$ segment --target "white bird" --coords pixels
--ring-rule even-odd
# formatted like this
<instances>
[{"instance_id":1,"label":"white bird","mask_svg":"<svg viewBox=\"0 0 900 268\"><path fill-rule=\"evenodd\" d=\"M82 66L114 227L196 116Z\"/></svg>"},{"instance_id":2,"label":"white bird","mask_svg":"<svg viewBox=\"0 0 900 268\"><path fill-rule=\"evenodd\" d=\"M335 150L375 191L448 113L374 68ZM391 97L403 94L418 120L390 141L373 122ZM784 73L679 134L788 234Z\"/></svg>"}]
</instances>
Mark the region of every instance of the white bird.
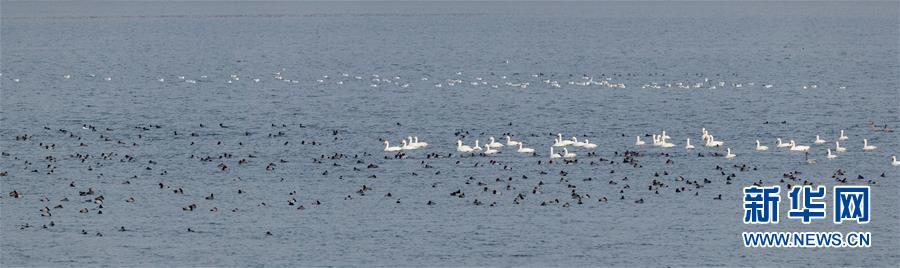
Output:
<instances>
[{"instance_id":1,"label":"white bird","mask_svg":"<svg viewBox=\"0 0 900 268\"><path fill-rule=\"evenodd\" d=\"M708 135L708 138L706 143L706 147L718 147L724 144L724 142L720 141L715 141L713 135Z\"/></svg>"},{"instance_id":2,"label":"white bird","mask_svg":"<svg viewBox=\"0 0 900 268\"><path fill-rule=\"evenodd\" d=\"M730 148L727 148L727 152L725 156L726 159L732 159L736 157L736 155L732 153Z\"/></svg>"},{"instance_id":3,"label":"white bird","mask_svg":"<svg viewBox=\"0 0 900 268\"><path fill-rule=\"evenodd\" d=\"M835 151L838 152L845 152L846 150L846 148L845 147L841 147L838 141L835 142L836 146Z\"/></svg>"},{"instance_id":4,"label":"white bird","mask_svg":"<svg viewBox=\"0 0 900 268\"><path fill-rule=\"evenodd\" d=\"M568 146L573 144L574 142L570 140L566 140L562 138L562 134L560 133L558 133L558 135L559 143L560 143L564 146Z\"/></svg>"},{"instance_id":5,"label":"white bird","mask_svg":"<svg viewBox=\"0 0 900 268\"><path fill-rule=\"evenodd\" d=\"M564 152L563 157L568 159L575 158L577 155L574 153L572 153L568 152L567 148L563 148L564 150Z\"/></svg>"},{"instance_id":6,"label":"white bird","mask_svg":"<svg viewBox=\"0 0 900 268\"><path fill-rule=\"evenodd\" d=\"M396 152L401 150L401 147L395 146L390 146L389 141L384 141L385 147L384 151L389 152Z\"/></svg>"},{"instance_id":7,"label":"white bird","mask_svg":"<svg viewBox=\"0 0 900 268\"><path fill-rule=\"evenodd\" d=\"M759 151L766 151L768 150L768 146L762 146L759 140L756 140L756 150Z\"/></svg>"},{"instance_id":8,"label":"white bird","mask_svg":"<svg viewBox=\"0 0 900 268\"><path fill-rule=\"evenodd\" d=\"M511 146L516 146L521 144L521 142L517 141L513 141L509 135L506 135L507 142L506 145Z\"/></svg>"},{"instance_id":9,"label":"white bird","mask_svg":"<svg viewBox=\"0 0 900 268\"><path fill-rule=\"evenodd\" d=\"M476 140L475 145L472 149L474 151L481 151L482 149L479 145L479 140Z\"/></svg>"},{"instance_id":10,"label":"white bird","mask_svg":"<svg viewBox=\"0 0 900 268\"><path fill-rule=\"evenodd\" d=\"M841 140L846 140L849 138L844 134L844 130L841 130L840 133L840 135L838 139Z\"/></svg>"},{"instance_id":11,"label":"white bird","mask_svg":"<svg viewBox=\"0 0 900 268\"><path fill-rule=\"evenodd\" d=\"M695 147L694 145L690 144L690 138L687 138L686 141L685 149L691 150L689 149L694 149Z\"/></svg>"},{"instance_id":12,"label":"white bird","mask_svg":"<svg viewBox=\"0 0 900 268\"><path fill-rule=\"evenodd\" d=\"M810 147L809 146L801 145L796 145L795 141L794 140L790 140L790 150L793 151L801 151L805 152L809 150Z\"/></svg>"},{"instance_id":13,"label":"white bird","mask_svg":"<svg viewBox=\"0 0 900 268\"><path fill-rule=\"evenodd\" d=\"M791 144L789 143L783 143L781 139L782 138L777 138L777 143L776 147L778 148L782 148L791 147Z\"/></svg>"},{"instance_id":14,"label":"white bird","mask_svg":"<svg viewBox=\"0 0 900 268\"><path fill-rule=\"evenodd\" d=\"M499 152L499 150L492 148L488 146L486 146L484 152L482 152L486 155L491 155L495 154Z\"/></svg>"},{"instance_id":15,"label":"white bird","mask_svg":"<svg viewBox=\"0 0 900 268\"><path fill-rule=\"evenodd\" d=\"M833 154L832 153L831 148L827 149L827 154L826 158L829 159L834 159L838 156Z\"/></svg>"},{"instance_id":16,"label":"white bird","mask_svg":"<svg viewBox=\"0 0 900 268\"><path fill-rule=\"evenodd\" d=\"M402 140L402 150L412 150L417 149L417 147L408 143L406 140Z\"/></svg>"},{"instance_id":17,"label":"white bird","mask_svg":"<svg viewBox=\"0 0 900 268\"><path fill-rule=\"evenodd\" d=\"M414 138L414 143L417 147L422 148L424 148L428 146L428 143L426 142L419 142L418 138L416 135Z\"/></svg>"},{"instance_id":18,"label":"white bird","mask_svg":"<svg viewBox=\"0 0 900 268\"><path fill-rule=\"evenodd\" d=\"M553 152L555 151L553 149L551 146L550 151L550 159L557 159L562 157L558 154Z\"/></svg>"},{"instance_id":19,"label":"white bird","mask_svg":"<svg viewBox=\"0 0 900 268\"><path fill-rule=\"evenodd\" d=\"M504 146L504 145L498 142L496 142L494 137L490 137L490 142L487 144L486 145L487 148L499 148Z\"/></svg>"},{"instance_id":20,"label":"white bird","mask_svg":"<svg viewBox=\"0 0 900 268\"><path fill-rule=\"evenodd\" d=\"M469 153L473 151L473 148L469 146L465 145L463 145L461 140L458 140L458 142L457 151L461 153Z\"/></svg>"},{"instance_id":21,"label":"white bird","mask_svg":"<svg viewBox=\"0 0 900 268\"><path fill-rule=\"evenodd\" d=\"M891 165L894 166L900 166L900 161L898 161L896 156L892 156L892 160Z\"/></svg>"},{"instance_id":22,"label":"white bird","mask_svg":"<svg viewBox=\"0 0 900 268\"><path fill-rule=\"evenodd\" d=\"M593 149L597 148L597 145L593 143L592 143L587 139L585 139L584 145L581 147L589 149Z\"/></svg>"},{"instance_id":23,"label":"white bird","mask_svg":"<svg viewBox=\"0 0 900 268\"><path fill-rule=\"evenodd\" d=\"M865 140L864 138L864 145L863 150L867 151L871 151L877 149L877 147L873 145L869 145L866 138Z\"/></svg>"},{"instance_id":24,"label":"white bird","mask_svg":"<svg viewBox=\"0 0 900 268\"><path fill-rule=\"evenodd\" d=\"M530 148L526 148L522 146L525 146L521 143L518 143L518 148L517 152L520 153L529 153L533 154L535 152L534 149Z\"/></svg>"},{"instance_id":25,"label":"white bird","mask_svg":"<svg viewBox=\"0 0 900 268\"><path fill-rule=\"evenodd\" d=\"M638 136L637 135L635 145L640 146L645 144L645 142L640 138L642 137Z\"/></svg>"},{"instance_id":26,"label":"white bird","mask_svg":"<svg viewBox=\"0 0 900 268\"><path fill-rule=\"evenodd\" d=\"M582 147L586 144L584 142L580 142L576 139L578 138L574 136L572 138L573 142L573 146L578 147Z\"/></svg>"},{"instance_id":27,"label":"white bird","mask_svg":"<svg viewBox=\"0 0 900 268\"><path fill-rule=\"evenodd\" d=\"M816 141L815 139L814 144L822 144L826 143L826 141L822 139L821 139L819 135L816 135Z\"/></svg>"},{"instance_id":28,"label":"white bird","mask_svg":"<svg viewBox=\"0 0 900 268\"><path fill-rule=\"evenodd\" d=\"M554 145L553 143L552 147L562 147L566 146L563 142L559 141L561 140L557 138L554 138Z\"/></svg>"}]
</instances>

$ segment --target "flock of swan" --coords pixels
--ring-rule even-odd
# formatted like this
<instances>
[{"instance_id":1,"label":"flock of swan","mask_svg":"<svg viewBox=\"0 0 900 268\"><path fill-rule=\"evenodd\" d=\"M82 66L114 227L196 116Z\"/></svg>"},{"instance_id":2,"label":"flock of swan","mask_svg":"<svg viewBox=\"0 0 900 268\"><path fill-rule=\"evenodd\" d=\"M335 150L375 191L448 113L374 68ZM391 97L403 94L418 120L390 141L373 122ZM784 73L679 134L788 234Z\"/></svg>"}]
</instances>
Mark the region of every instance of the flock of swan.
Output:
<instances>
[{"instance_id":1,"label":"flock of swan","mask_svg":"<svg viewBox=\"0 0 900 268\"><path fill-rule=\"evenodd\" d=\"M513 140L511 136L505 135L505 143L497 142L493 136L489 137L489 142L481 146L480 141L476 139L473 146L464 144L462 140L456 140L456 150L461 156L478 153L485 156L497 154L502 147L516 148L516 152L533 156L537 156L535 149L525 147L524 142ZM577 158L577 153L569 151L569 146L591 150L595 150L599 146L586 139L580 141L574 136L570 139L565 139L562 134L558 133L549 149L549 158L553 160L558 159L571 160ZM391 146L389 141L384 141L384 152L398 152L426 148L428 143L419 141L417 136L410 136L405 139L401 139L402 146ZM847 148L841 146L840 142L850 139L842 129L839 136L834 142L834 150L826 147L826 159L832 160L838 157L837 153L847 152ZM776 148L783 148L789 151L808 153L813 148L809 145L801 145L791 138L788 143L783 142L781 138L777 138ZM652 146L663 148L671 148L677 145L668 141L672 138L664 130L658 134L651 134ZM701 128L701 135L704 147L719 148L725 146L725 141L717 140L707 129ZM862 151L875 151L878 147L871 144L864 137ZM761 140L756 140L755 151L763 152L769 150L768 146L762 144ZM723 157L730 160L737 157L730 147L726 147L726 152ZM647 144L640 136L636 136L634 146L641 147ZM812 144L823 145L829 142L817 135ZM696 149L688 137L685 143L684 150ZM900 166L900 162L894 154L891 159L891 166ZM815 159L810 159L807 154L807 162L815 164ZM554 147L563 149L560 154Z\"/></svg>"},{"instance_id":2,"label":"flock of swan","mask_svg":"<svg viewBox=\"0 0 900 268\"><path fill-rule=\"evenodd\" d=\"M546 88L557 89L565 87L588 87L622 89L628 88L625 83L613 81L613 77L637 77L638 74L624 73L612 73L595 76L586 74L577 75L573 74L546 74L542 73L526 74L513 73L509 75L501 75L492 72L486 75L464 76L462 72L456 72L454 76L439 79L427 74L417 79L406 79L396 75L369 74L353 75L346 72L342 72L335 75L319 75L312 79L292 77L288 75L285 67L280 70L267 75L243 75L235 73L225 74L224 79L201 75L194 77L183 75L176 75L168 79L164 77L158 77L154 80L159 83L178 82L191 84L215 82L221 82L225 84L233 84L243 81L258 83L266 81L267 76L273 81L291 84L299 84L304 81L314 80L311 85L334 85L341 86L355 81L357 85L362 85L374 88L389 86L407 88L418 82L415 86L430 86L436 88L463 86L477 87L526 89L533 85L542 85ZM640 89L720 89L728 87L738 89L754 86L767 89L772 88L774 84L742 81L716 81L704 76L703 80L693 81L651 82L641 84ZM100 76L102 81L113 81L113 76L101 76L91 73L80 76L87 79L96 79ZM803 89L815 89L820 88L816 83L799 86ZM62 80L71 80L80 77L70 74L62 74ZM8 79L15 83L23 82L20 77ZM648 74L648 76L659 76L660 74ZM838 89L847 89L844 85ZM5 75L0 72L0 78Z\"/></svg>"}]
</instances>

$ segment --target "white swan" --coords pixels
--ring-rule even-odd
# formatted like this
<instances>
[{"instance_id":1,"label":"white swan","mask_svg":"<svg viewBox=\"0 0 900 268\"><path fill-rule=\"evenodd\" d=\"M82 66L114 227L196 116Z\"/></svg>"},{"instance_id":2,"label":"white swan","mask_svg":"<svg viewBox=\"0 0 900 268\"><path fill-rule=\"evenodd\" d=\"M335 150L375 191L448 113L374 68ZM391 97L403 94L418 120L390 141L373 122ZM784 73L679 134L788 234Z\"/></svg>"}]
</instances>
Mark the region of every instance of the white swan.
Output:
<instances>
[{"instance_id":1,"label":"white swan","mask_svg":"<svg viewBox=\"0 0 900 268\"><path fill-rule=\"evenodd\" d=\"M401 147L395 146L393 146L393 147L389 145L389 141L384 141L385 147L384 151L389 152L396 152L401 150Z\"/></svg>"},{"instance_id":2,"label":"white swan","mask_svg":"<svg viewBox=\"0 0 900 268\"><path fill-rule=\"evenodd\" d=\"M496 142L494 136L490 137L490 142L486 144L486 147L489 148L499 148L504 146L504 145L498 142Z\"/></svg>"},{"instance_id":3,"label":"white swan","mask_svg":"<svg viewBox=\"0 0 900 268\"><path fill-rule=\"evenodd\" d=\"M418 148L419 147L409 144L406 140L402 140L402 147L400 147L404 150L413 150Z\"/></svg>"},{"instance_id":4,"label":"white swan","mask_svg":"<svg viewBox=\"0 0 900 268\"><path fill-rule=\"evenodd\" d=\"M756 140L756 150L759 151L766 151L768 150L768 146L762 146L759 140Z\"/></svg>"},{"instance_id":5,"label":"white swan","mask_svg":"<svg viewBox=\"0 0 900 268\"><path fill-rule=\"evenodd\" d=\"M645 142L640 138L642 137L638 136L637 135L635 145L640 146L645 144Z\"/></svg>"},{"instance_id":6,"label":"white swan","mask_svg":"<svg viewBox=\"0 0 900 268\"><path fill-rule=\"evenodd\" d=\"M687 150L693 149L696 147L690 143L690 138L687 138L686 141L685 149L689 149Z\"/></svg>"},{"instance_id":7,"label":"white swan","mask_svg":"<svg viewBox=\"0 0 900 268\"><path fill-rule=\"evenodd\" d=\"M777 138L777 143L776 147L778 148L782 148L791 147L791 144L789 143L783 143L781 139L782 138Z\"/></svg>"},{"instance_id":8,"label":"white swan","mask_svg":"<svg viewBox=\"0 0 900 268\"><path fill-rule=\"evenodd\" d=\"M846 148L845 147L841 147L838 141L835 142L836 146L835 151L838 152L846 152Z\"/></svg>"},{"instance_id":9,"label":"white swan","mask_svg":"<svg viewBox=\"0 0 900 268\"><path fill-rule=\"evenodd\" d=\"M898 161L896 156L892 156L892 160L891 165L894 166L900 166L900 161Z\"/></svg>"},{"instance_id":10,"label":"white swan","mask_svg":"<svg viewBox=\"0 0 900 268\"><path fill-rule=\"evenodd\" d=\"M725 156L726 159L732 159L736 157L736 155L732 153L730 148L727 148L727 152Z\"/></svg>"},{"instance_id":11,"label":"white swan","mask_svg":"<svg viewBox=\"0 0 900 268\"><path fill-rule=\"evenodd\" d=\"M840 135L838 139L841 140L846 140L849 138L844 134L844 130L841 130L840 133Z\"/></svg>"},{"instance_id":12,"label":"white swan","mask_svg":"<svg viewBox=\"0 0 900 268\"><path fill-rule=\"evenodd\" d=\"M510 136L508 135L506 135L507 142L506 145L511 146L516 146L521 144L521 142L512 140Z\"/></svg>"},{"instance_id":13,"label":"white swan","mask_svg":"<svg viewBox=\"0 0 900 268\"><path fill-rule=\"evenodd\" d=\"M567 148L563 148L564 150L564 152L563 157L568 159L575 158L577 155L574 153L572 153L568 152Z\"/></svg>"},{"instance_id":14,"label":"white swan","mask_svg":"<svg viewBox=\"0 0 900 268\"><path fill-rule=\"evenodd\" d=\"M555 151L553 149L551 146L550 151L550 159L557 159L562 157L558 154L553 152Z\"/></svg>"},{"instance_id":15,"label":"white swan","mask_svg":"<svg viewBox=\"0 0 900 268\"><path fill-rule=\"evenodd\" d=\"M725 143L721 141L715 141L713 135L708 135L708 139L706 143L706 147L718 147L723 145Z\"/></svg>"},{"instance_id":16,"label":"white swan","mask_svg":"<svg viewBox=\"0 0 900 268\"><path fill-rule=\"evenodd\" d=\"M419 142L418 138L416 135L414 138L414 144L420 148L424 148L428 146L429 144L426 142Z\"/></svg>"},{"instance_id":17,"label":"white swan","mask_svg":"<svg viewBox=\"0 0 900 268\"><path fill-rule=\"evenodd\" d=\"M535 152L534 149L530 148L526 148L522 146L525 146L521 143L518 143L518 148L517 152L520 153L529 153L533 154Z\"/></svg>"},{"instance_id":18,"label":"white swan","mask_svg":"<svg viewBox=\"0 0 900 268\"><path fill-rule=\"evenodd\" d=\"M592 143L587 139L585 139L584 145L581 147L589 149L594 149L598 147L596 144Z\"/></svg>"},{"instance_id":19,"label":"white swan","mask_svg":"<svg viewBox=\"0 0 900 268\"><path fill-rule=\"evenodd\" d=\"M475 145L472 149L474 151L481 151L482 149L479 145L479 140L476 140Z\"/></svg>"},{"instance_id":20,"label":"white swan","mask_svg":"<svg viewBox=\"0 0 900 268\"><path fill-rule=\"evenodd\" d=\"M666 141L664 140L671 139L671 137L667 135L665 130L663 130L662 133L661 138L664 143Z\"/></svg>"},{"instance_id":21,"label":"white swan","mask_svg":"<svg viewBox=\"0 0 900 268\"><path fill-rule=\"evenodd\" d=\"M458 140L457 145L458 143L457 150L458 152L463 153L469 153L473 151L472 147L465 145L463 145L461 140Z\"/></svg>"},{"instance_id":22,"label":"white swan","mask_svg":"<svg viewBox=\"0 0 900 268\"><path fill-rule=\"evenodd\" d=\"M499 150L492 148L488 146L486 146L484 152L482 152L486 155L491 155L495 154L499 152Z\"/></svg>"},{"instance_id":23,"label":"white swan","mask_svg":"<svg viewBox=\"0 0 900 268\"><path fill-rule=\"evenodd\" d=\"M580 142L576 139L578 138L574 136L572 138L573 142L573 146L578 147L582 147L586 144L584 142Z\"/></svg>"},{"instance_id":24,"label":"white swan","mask_svg":"<svg viewBox=\"0 0 900 268\"><path fill-rule=\"evenodd\" d=\"M864 145L863 150L867 151L871 151L877 149L877 147L873 145L869 145L866 138L865 140L864 138Z\"/></svg>"},{"instance_id":25,"label":"white swan","mask_svg":"<svg viewBox=\"0 0 900 268\"><path fill-rule=\"evenodd\" d=\"M562 147L567 146L561 141L559 140L561 139L555 138L554 139L554 145L553 143L552 147Z\"/></svg>"},{"instance_id":26,"label":"white swan","mask_svg":"<svg viewBox=\"0 0 900 268\"><path fill-rule=\"evenodd\" d=\"M794 140L790 140L790 150L793 151L801 151L806 152L808 151L810 147L809 146L801 145L796 145L795 141Z\"/></svg>"},{"instance_id":27,"label":"white swan","mask_svg":"<svg viewBox=\"0 0 900 268\"><path fill-rule=\"evenodd\" d=\"M831 148L827 149L827 154L826 158L829 159L834 159L838 156L833 154L832 153Z\"/></svg>"},{"instance_id":28,"label":"white swan","mask_svg":"<svg viewBox=\"0 0 900 268\"><path fill-rule=\"evenodd\" d=\"M559 144L560 143L564 145L562 146L568 146L573 144L574 142L570 140L566 140L562 138L562 134L560 133L558 133Z\"/></svg>"},{"instance_id":29,"label":"white swan","mask_svg":"<svg viewBox=\"0 0 900 268\"><path fill-rule=\"evenodd\" d=\"M819 135L816 135L816 141L815 139L814 144L823 144L827 142L823 139L821 139Z\"/></svg>"}]
</instances>

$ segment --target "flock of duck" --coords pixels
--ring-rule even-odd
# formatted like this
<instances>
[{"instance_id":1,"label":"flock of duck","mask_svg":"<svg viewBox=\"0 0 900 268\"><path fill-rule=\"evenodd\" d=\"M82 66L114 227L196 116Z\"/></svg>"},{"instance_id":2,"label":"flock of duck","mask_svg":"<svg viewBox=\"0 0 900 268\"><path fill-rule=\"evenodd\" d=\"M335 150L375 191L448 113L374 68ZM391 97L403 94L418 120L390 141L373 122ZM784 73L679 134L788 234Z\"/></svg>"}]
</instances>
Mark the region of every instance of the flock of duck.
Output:
<instances>
[{"instance_id":1,"label":"flock of duck","mask_svg":"<svg viewBox=\"0 0 900 268\"><path fill-rule=\"evenodd\" d=\"M506 143L497 142L493 136L489 137L489 142L482 148L479 140L475 139L474 146L465 145L462 140L457 140L456 150L461 156L478 154L488 156L500 153L500 149L504 147L517 148L516 152L533 156L537 155L534 149L525 147L523 142L513 140L510 135L505 135ZM587 149L592 151L599 147L587 139L580 141L574 136L570 139L564 139L562 134L558 133L549 150L549 159L575 159L577 154L568 150L568 146ZM418 136L410 136L401 140L402 146L390 146L390 141L384 140L385 147L383 151L388 152L397 152L426 148L428 143L418 141ZM781 138L777 138L776 148L783 148L790 151L805 152L807 157L806 161L813 164L816 160L809 157L808 153L812 146L799 144L791 138L788 143L784 143ZM841 142L849 139L844 130L840 130L840 134L834 142L834 150L826 147L826 159L835 159L839 156L833 153L847 152L847 148L841 146ZM677 145L668 141L672 138L664 130L658 134L651 134L652 146L663 148L671 148ZM715 148L724 146L725 142L715 138L706 128L701 128L701 136L705 147ZM868 139L864 138L861 151L875 151L878 147L869 143ZM756 140L755 151L763 152L769 150L768 146L762 144L760 140ZM730 147L726 147L726 152L723 157L730 160L737 157ZM812 144L823 145L829 142L817 135ZM695 149L690 138L686 138L684 149L689 150ZM639 147L646 145L641 136L637 136L634 145ZM900 166L900 161L893 155L890 163L894 166ZM564 150L561 154L554 151L554 147L560 147Z\"/></svg>"}]
</instances>

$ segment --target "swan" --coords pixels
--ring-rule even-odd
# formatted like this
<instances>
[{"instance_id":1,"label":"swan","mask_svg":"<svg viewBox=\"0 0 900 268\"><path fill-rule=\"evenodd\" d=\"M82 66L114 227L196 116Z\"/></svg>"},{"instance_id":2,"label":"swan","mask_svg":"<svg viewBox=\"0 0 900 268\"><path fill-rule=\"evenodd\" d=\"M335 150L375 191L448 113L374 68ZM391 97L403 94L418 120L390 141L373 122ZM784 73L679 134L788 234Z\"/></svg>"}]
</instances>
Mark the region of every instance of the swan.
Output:
<instances>
[{"instance_id":1,"label":"swan","mask_svg":"<svg viewBox=\"0 0 900 268\"><path fill-rule=\"evenodd\" d=\"M782 148L791 147L791 144L789 143L783 143L781 139L782 138L777 138L777 143L776 147L778 148Z\"/></svg>"},{"instance_id":2,"label":"swan","mask_svg":"<svg viewBox=\"0 0 900 268\"><path fill-rule=\"evenodd\" d=\"M521 142L517 141L513 141L509 135L506 135L507 142L506 145L511 146L516 146L521 144Z\"/></svg>"},{"instance_id":3,"label":"swan","mask_svg":"<svg viewBox=\"0 0 900 268\"><path fill-rule=\"evenodd\" d=\"M498 142L496 142L494 137L490 137L490 143L486 144L486 147L489 148L499 148L504 146L504 145Z\"/></svg>"},{"instance_id":4,"label":"swan","mask_svg":"<svg viewBox=\"0 0 900 268\"><path fill-rule=\"evenodd\" d=\"M636 139L635 145L640 146L646 144L644 143L646 142L642 141L640 136L637 136Z\"/></svg>"},{"instance_id":5,"label":"swan","mask_svg":"<svg viewBox=\"0 0 900 268\"><path fill-rule=\"evenodd\" d=\"M550 159L557 159L561 157L559 154L555 153L554 152L553 148L551 146L550 151Z\"/></svg>"},{"instance_id":6,"label":"swan","mask_svg":"<svg viewBox=\"0 0 900 268\"><path fill-rule=\"evenodd\" d=\"M457 145L458 143L457 150L458 152L463 153L469 153L473 151L472 147L465 145L463 145L461 140L458 140Z\"/></svg>"},{"instance_id":7,"label":"swan","mask_svg":"<svg viewBox=\"0 0 900 268\"><path fill-rule=\"evenodd\" d=\"M413 150L418 148L419 147L409 144L406 140L402 140L402 150Z\"/></svg>"},{"instance_id":8,"label":"swan","mask_svg":"<svg viewBox=\"0 0 900 268\"><path fill-rule=\"evenodd\" d=\"M492 148L488 146L485 146L485 149L483 153L486 155L491 155L495 154L499 152L499 150Z\"/></svg>"},{"instance_id":9,"label":"swan","mask_svg":"<svg viewBox=\"0 0 900 268\"><path fill-rule=\"evenodd\" d=\"M714 140L714 136L710 135L708 135L708 139L706 143L706 147L718 147L724 144L724 142L720 141L716 141Z\"/></svg>"},{"instance_id":10,"label":"swan","mask_svg":"<svg viewBox=\"0 0 900 268\"><path fill-rule=\"evenodd\" d=\"M561 133L558 133L559 144L560 143L564 145L562 146L568 146L573 144L574 142L570 140L567 140L563 139Z\"/></svg>"},{"instance_id":11,"label":"swan","mask_svg":"<svg viewBox=\"0 0 900 268\"><path fill-rule=\"evenodd\" d=\"M814 144L822 144L826 143L826 141L822 139L821 139L819 135L816 135L816 141L815 139Z\"/></svg>"},{"instance_id":12,"label":"swan","mask_svg":"<svg viewBox=\"0 0 900 268\"><path fill-rule=\"evenodd\" d=\"M686 141L685 149L691 150L689 149L694 149L695 147L694 145L690 144L690 138L687 138Z\"/></svg>"},{"instance_id":13,"label":"swan","mask_svg":"<svg viewBox=\"0 0 900 268\"><path fill-rule=\"evenodd\" d=\"M596 144L592 143L587 139L585 139L584 145L581 147L589 149L594 149L598 147Z\"/></svg>"},{"instance_id":14,"label":"swan","mask_svg":"<svg viewBox=\"0 0 900 268\"><path fill-rule=\"evenodd\" d=\"M756 140L756 150L759 151L766 151L768 150L768 146L762 146L759 140Z\"/></svg>"},{"instance_id":15,"label":"swan","mask_svg":"<svg viewBox=\"0 0 900 268\"><path fill-rule=\"evenodd\" d=\"M563 157L568 159L572 158L576 158L574 157L578 156L574 153L572 153L568 152L567 148L564 148L563 147L564 151Z\"/></svg>"},{"instance_id":16,"label":"swan","mask_svg":"<svg viewBox=\"0 0 900 268\"><path fill-rule=\"evenodd\" d=\"M418 138L416 135L414 138L415 143L414 141L414 145L415 144L420 148L424 148L428 146L428 143L426 142L419 142Z\"/></svg>"},{"instance_id":17,"label":"swan","mask_svg":"<svg viewBox=\"0 0 900 268\"><path fill-rule=\"evenodd\" d=\"M529 153L533 154L535 152L534 149L530 148L525 148L522 143L518 143L518 148L517 152L520 153Z\"/></svg>"},{"instance_id":18,"label":"swan","mask_svg":"<svg viewBox=\"0 0 900 268\"><path fill-rule=\"evenodd\" d=\"M565 145L564 143L559 140L561 139L555 138L554 139L554 145L553 143L552 147L564 147Z\"/></svg>"},{"instance_id":19,"label":"swan","mask_svg":"<svg viewBox=\"0 0 900 268\"><path fill-rule=\"evenodd\" d=\"M865 140L864 138L864 145L863 150L867 151L871 151L877 149L877 147L873 145L869 145L866 138Z\"/></svg>"},{"instance_id":20,"label":"swan","mask_svg":"<svg viewBox=\"0 0 900 268\"><path fill-rule=\"evenodd\" d=\"M664 143L666 141L664 140L671 139L671 137L667 135L665 130L663 130L662 133L661 138Z\"/></svg>"},{"instance_id":21,"label":"swan","mask_svg":"<svg viewBox=\"0 0 900 268\"><path fill-rule=\"evenodd\" d=\"M730 148L727 148L727 152L725 158L728 159L732 159L736 157L736 155L732 153Z\"/></svg>"},{"instance_id":22,"label":"swan","mask_svg":"<svg viewBox=\"0 0 900 268\"><path fill-rule=\"evenodd\" d=\"M900 166L900 161L898 161L896 156L892 156L892 160L891 165L894 166Z\"/></svg>"},{"instance_id":23,"label":"swan","mask_svg":"<svg viewBox=\"0 0 900 268\"><path fill-rule=\"evenodd\" d=\"M479 145L479 140L476 140L475 145L476 146L472 147L472 151L481 151L482 149Z\"/></svg>"},{"instance_id":24,"label":"swan","mask_svg":"<svg viewBox=\"0 0 900 268\"><path fill-rule=\"evenodd\" d=\"M846 140L849 138L844 134L844 130L841 130L840 133L840 135L838 139L841 140Z\"/></svg>"},{"instance_id":25,"label":"swan","mask_svg":"<svg viewBox=\"0 0 900 268\"><path fill-rule=\"evenodd\" d=\"M838 141L835 142L836 146L835 151L838 152L845 152L846 150L846 148L845 147L841 147Z\"/></svg>"},{"instance_id":26,"label":"swan","mask_svg":"<svg viewBox=\"0 0 900 268\"><path fill-rule=\"evenodd\" d=\"M790 150L793 151L801 151L806 152L808 151L810 147L809 146L801 145L796 145L795 141L794 140L790 140Z\"/></svg>"},{"instance_id":27,"label":"swan","mask_svg":"<svg viewBox=\"0 0 900 268\"><path fill-rule=\"evenodd\" d=\"M393 147L389 145L389 141L384 141L385 147L384 151L389 152L396 152L401 150L401 147L395 146L393 146Z\"/></svg>"},{"instance_id":28,"label":"swan","mask_svg":"<svg viewBox=\"0 0 900 268\"><path fill-rule=\"evenodd\" d=\"M827 154L826 158L829 159L834 159L838 156L833 154L832 153L831 148L827 149Z\"/></svg>"},{"instance_id":29,"label":"swan","mask_svg":"<svg viewBox=\"0 0 900 268\"><path fill-rule=\"evenodd\" d=\"M580 142L576 139L578 138L574 136L572 138L573 142L573 146L578 147L582 147L586 144L584 142Z\"/></svg>"}]
</instances>

